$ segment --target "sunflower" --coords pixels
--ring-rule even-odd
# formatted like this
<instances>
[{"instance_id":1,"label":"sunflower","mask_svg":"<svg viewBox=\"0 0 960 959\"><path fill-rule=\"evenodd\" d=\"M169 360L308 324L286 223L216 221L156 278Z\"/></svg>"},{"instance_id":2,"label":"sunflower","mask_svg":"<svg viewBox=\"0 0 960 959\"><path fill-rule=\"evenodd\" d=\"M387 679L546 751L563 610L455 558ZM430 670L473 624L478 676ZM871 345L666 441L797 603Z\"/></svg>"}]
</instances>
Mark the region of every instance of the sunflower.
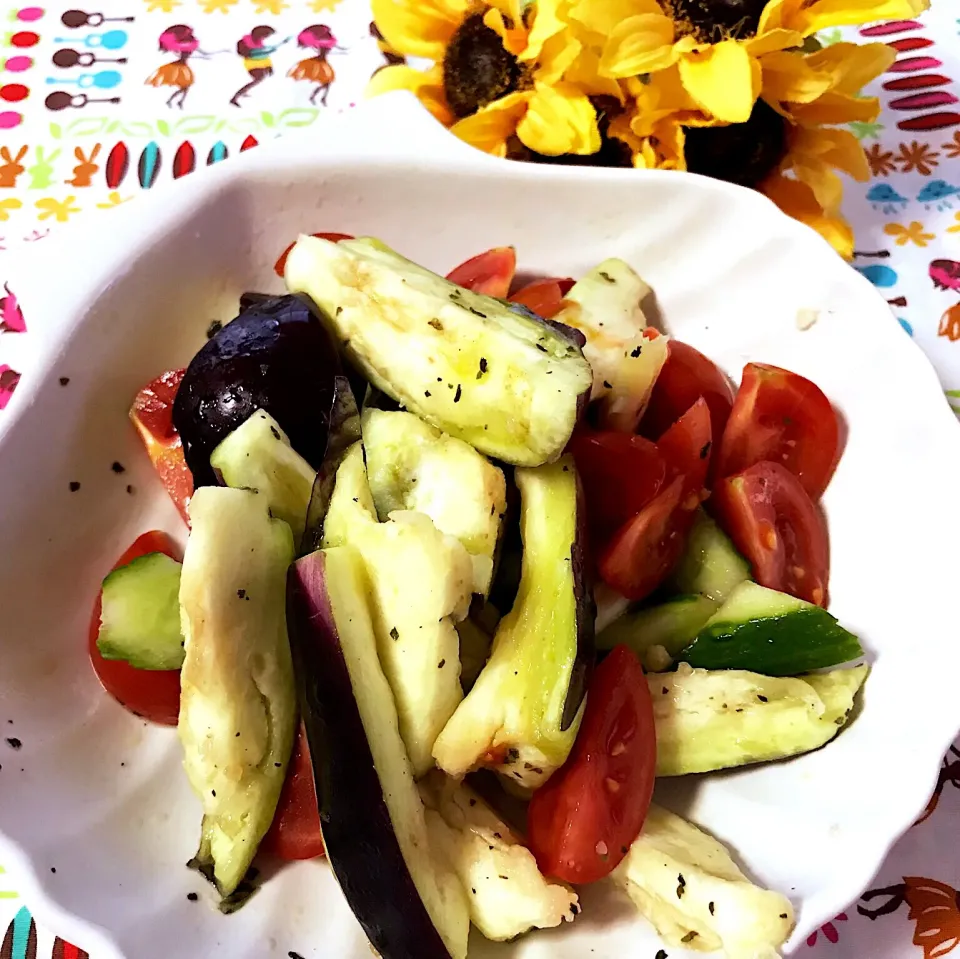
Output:
<instances>
[{"instance_id":1,"label":"sunflower","mask_svg":"<svg viewBox=\"0 0 960 959\"><path fill-rule=\"evenodd\" d=\"M398 89L410 89L440 121L466 142L490 153L506 157L509 143L515 138L528 150L547 156L596 154L601 147L597 113L584 88L563 76L574 64L583 49L559 14L563 0L541 0L521 11L519 0L491 0L481 5L456 0L372 0L376 25L388 42L402 54L434 61L433 67L423 71L407 66L391 66L376 73L367 89L370 95Z\"/></svg>"}]
</instances>

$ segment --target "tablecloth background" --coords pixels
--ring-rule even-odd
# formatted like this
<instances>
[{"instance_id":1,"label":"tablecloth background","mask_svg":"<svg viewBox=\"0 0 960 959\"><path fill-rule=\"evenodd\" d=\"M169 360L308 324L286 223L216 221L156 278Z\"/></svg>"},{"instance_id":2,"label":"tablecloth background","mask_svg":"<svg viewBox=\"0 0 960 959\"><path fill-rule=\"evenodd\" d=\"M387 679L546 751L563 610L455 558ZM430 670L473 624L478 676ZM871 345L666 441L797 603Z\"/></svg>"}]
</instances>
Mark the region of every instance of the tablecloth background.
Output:
<instances>
[{"instance_id":1,"label":"tablecloth background","mask_svg":"<svg viewBox=\"0 0 960 959\"><path fill-rule=\"evenodd\" d=\"M0 250L43 239L61 223L83 216L110 217L110 209L150 189L296 129L309 127L324 137L324 118L355 106L371 73L387 61L371 32L369 0L90 0L77 15L63 17L72 3L14 4L0 0ZM868 152L873 177L868 184L849 184L845 206L857 232L856 267L883 291L905 331L926 351L940 375L947 400L960 416L960 89L960 7L955 0L934 0L934 8L920 20L889 25L879 38L874 30L834 31L820 38L827 43L859 33L894 44L900 56L875 86L884 106L878 123L854 125ZM936 792L924 818L901 840L864 896L809 938L798 954L808 959L933 959L960 955L960 740L944 760ZM0 959L85 959L86 954L36 925L13 877L0 866ZM5 276L0 254L0 402L1 411L31 364L29 325L16 304L16 278ZM176 23L192 27L203 53L190 58L193 75L182 106L166 103L177 88L145 82L174 57L158 50L158 36ZM297 48L298 33L313 24L329 27L338 44L328 59L336 75L327 93L290 72L313 52ZM274 27L273 73L235 106L229 100L251 79L235 46L258 24ZM924 482L950 506L953 477L925 477ZM14 746L0 741L0 757Z\"/></svg>"}]
</instances>

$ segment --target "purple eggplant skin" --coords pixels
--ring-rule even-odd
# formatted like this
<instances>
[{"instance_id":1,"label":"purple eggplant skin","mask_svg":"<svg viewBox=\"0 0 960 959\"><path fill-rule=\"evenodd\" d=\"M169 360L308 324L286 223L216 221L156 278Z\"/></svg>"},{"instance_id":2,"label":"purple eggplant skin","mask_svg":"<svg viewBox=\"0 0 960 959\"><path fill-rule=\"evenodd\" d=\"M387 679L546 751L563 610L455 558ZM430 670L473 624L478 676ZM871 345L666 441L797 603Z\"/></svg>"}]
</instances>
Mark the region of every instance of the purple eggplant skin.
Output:
<instances>
[{"instance_id":1,"label":"purple eggplant skin","mask_svg":"<svg viewBox=\"0 0 960 959\"><path fill-rule=\"evenodd\" d=\"M305 528L301 544L301 553L306 554L320 548L323 538L324 523L333 491L337 471L346 452L362 437L360 414L353 390L347 376L337 376L334 381L334 390L329 413L327 441L323 459L314 482L308 507Z\"/></svg>"},{"instance_id":2,"label":"purple eggplant skin","mask_svg":"<svg viewBox=\"0 0 960 959\"><path fill-rule=\"evenodd\" d=\"M315 468L320 467L325 449L329 413L334 390L334 380L343 371L335 343L304 297L286 295L253 301L247 309L208 340L190 362L173 405L173 422L182 439L185 457L197 486L217 484L209 459L216 446L260 407L273 416L290 438L293 448Z\"/></svg>"},{"instance_id":3,"label":"purple eggplant skin","mask_svg":"<svg viewBox=\"0 0 960 959\"><path fill-rule=\"evenodd\" d=\"M577 651L571 675L561 720L561 730L566 730L574 720L587 691L596 659L595 636L596 605L594 599L592 576L593 563L589 553L584 487L577 476L576 535L571 547L571 561L576 609Z\"/></svg>"},{"instance_id":4,"label":"purple eggplant skin","mask_svg":"<svg viewBox=\"0 0 960 959\"><path fill-rule=\"evenodd\" d=\"M288 626L297 674L301 685L301 710L314 771L325 851L344 896L374 948L385 959L449 959L449 954L421 899L406 864L391 821L354 694L348 669L340 644L340 625L336 621L327 590L324 551L317 551L295 562L288 575Z\"/></svg>"}]
</instances>

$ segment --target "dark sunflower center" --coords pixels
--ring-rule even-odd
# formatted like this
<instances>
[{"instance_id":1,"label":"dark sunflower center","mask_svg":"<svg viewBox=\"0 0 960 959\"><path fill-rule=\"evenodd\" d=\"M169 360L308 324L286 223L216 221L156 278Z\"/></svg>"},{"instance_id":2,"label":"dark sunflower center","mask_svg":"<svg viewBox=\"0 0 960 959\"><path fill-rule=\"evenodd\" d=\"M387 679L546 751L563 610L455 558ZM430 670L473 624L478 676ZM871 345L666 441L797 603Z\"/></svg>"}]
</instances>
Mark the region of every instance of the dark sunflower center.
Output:
<instances>
[{"instance_id":1,"label":"dark sunflower center","mask_svg":"<svg viewBox=\"0 0 960 959\"><path fill-rule=\"evenodd\" d=\"M690 24L696 37L703 42L717 42L725 38L733 38L740 39L752 37L756 34L761 14L768 0L669 0L674 18Z\"/></svg>"},{"instance_id":2,"label":"dark sunflower center","mask_svg":"<svg viewBox=\"0 0 960 959\"><path fill-rule=\"evenodd\" d=\"M448 45L443 62L443 82L446 99L457 118L469 117L482 107L518 89L522 72L517 60L505 49L499 35L484 24L481 14L473 14L464 21Z\"/></svg>"},{"instance_id":3,"label":"dark sunflower center","mask_svg":"<svg viewBox=\"0 0 960 959\"><path fill-rule=\"evenodd\" d=\"M747 122L722 127L704 128L686 128L685 154L687 169L692 172L748 187L756 187L776 168L786 153L786 121L763 101L758 100Z\"/></svg>"}]
</instances>

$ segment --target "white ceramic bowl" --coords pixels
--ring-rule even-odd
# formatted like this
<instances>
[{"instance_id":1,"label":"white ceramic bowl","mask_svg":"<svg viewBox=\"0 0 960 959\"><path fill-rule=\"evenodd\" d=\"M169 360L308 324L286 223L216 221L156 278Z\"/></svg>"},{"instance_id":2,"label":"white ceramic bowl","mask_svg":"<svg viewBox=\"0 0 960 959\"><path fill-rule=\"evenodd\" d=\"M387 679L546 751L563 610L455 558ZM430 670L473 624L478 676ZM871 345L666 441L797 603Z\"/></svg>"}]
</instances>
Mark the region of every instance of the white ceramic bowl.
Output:
<instances>
[{"instance_id":1,"label":"white ceramic bowl","mask_svg":"<svg viewBox=\"0 0 960 959\"><path fill-rule=\"evenodd\" d=\"M818 238L754 193L693 176L613 170L546 168L498 161L459 145L404 95L395 94L302 138L264 147L44 242L10 265L9 276L25 310L31 346L22 381L0 423L0 637L0 724L24 743L17 753L0 744L0 860L12 868L40 919L99 958L186 959L222 955L245 959L288 956L368 959L368 947L324 864L313 862L282 870L241 912L227 918L186 896L203 885L183 864L195 851L200 813L182 772L176 736L130 716L101 691L88 665L85 636L99 579L137 534L154 526L183 531L126 417L133 394L159 371L188 362L212 319L231 319L244 289L282 289L272 262L298 231L332 230L376 235L440 272L490 245L516 244L521 269L576 276L609 255L627 258L654 287L665 327L718 361L734 378L748 359L776 363L813 378L836 404L849 428L845 455L824 499L831 539L833 612L862 637L874 663L861 713L832 745L794 761L668 784L662 798L728 843L757 881L787 893L799 909L794 945L861 893L894 840L910 825L928 798L942 753L960 725L956 628L960 605L951 553L960 538L960 516L929 488L960 476L960 434L930 366L898 326L881 297ZM497 948L477 942L474 956L648 958L659 948L653 933L614 893L593 889L576 924ZM804 333L796 325L798 310L817 310L820 319Z\"/></svg>"}]
</instances>

